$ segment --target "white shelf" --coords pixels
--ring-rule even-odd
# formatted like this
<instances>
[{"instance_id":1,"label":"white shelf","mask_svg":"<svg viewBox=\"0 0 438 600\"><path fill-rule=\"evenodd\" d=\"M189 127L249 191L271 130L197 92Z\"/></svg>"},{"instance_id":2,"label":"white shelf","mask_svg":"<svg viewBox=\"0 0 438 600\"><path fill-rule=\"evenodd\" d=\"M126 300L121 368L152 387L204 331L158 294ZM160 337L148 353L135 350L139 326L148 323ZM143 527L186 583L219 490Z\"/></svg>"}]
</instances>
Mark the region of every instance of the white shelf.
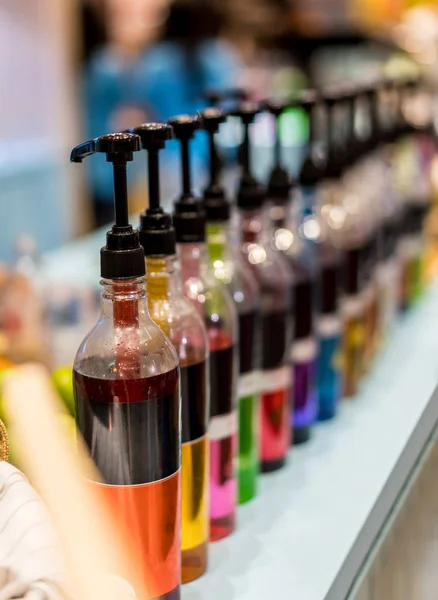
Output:
<instances>
[{"instance_id":1,"label":"white shelf","mask_svg":"<svg viewBox=\"0 0 438 600\"><path fill-rule=\"evenodd\" d=\"M438 420L438 394L433 394L438 378L438 285L435 284L419 306L400 323L364 384L360 395L351 403L343 405L336 421L316 426L313 439L308 445L291 450L288 466L280 472L260 477L260 493L254 501L239 508L237 530L232 537L211 545L209 573L199 580L183 587L182 600L264 600L271 598L310 600L342 600L347 597L350 588L413 467Z\"/></svg>"}]
</instances>

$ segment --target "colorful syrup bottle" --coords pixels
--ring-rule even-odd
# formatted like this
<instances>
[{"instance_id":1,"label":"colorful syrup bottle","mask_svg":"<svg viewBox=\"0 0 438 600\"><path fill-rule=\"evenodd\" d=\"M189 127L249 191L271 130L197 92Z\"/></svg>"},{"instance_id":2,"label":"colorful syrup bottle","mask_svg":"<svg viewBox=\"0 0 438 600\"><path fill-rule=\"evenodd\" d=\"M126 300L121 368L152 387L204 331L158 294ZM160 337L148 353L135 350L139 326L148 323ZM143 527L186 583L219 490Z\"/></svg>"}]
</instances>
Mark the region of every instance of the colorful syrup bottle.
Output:
<instances>
[{"instance_id":1,"label":"colorful syrup bottle","mask_svg":"<svg viewBox=\"0 0 438 600\"><path fill-rule=\"evenodd\" d=\"M237 496L237 377L238 373L237 316L232 300L226 288L208 272L205 243L206 220L202 204L192 195L189 144L200 124L197 118L181 116L171 120L175 135L181 144L182 194L175 204L174 219L178 254L180 261L184 293L194 304L206 324L210 354L210 419L209 428L210 450L210 540L215 541L230 535L235 527Z\"/></svg>"},{"instance_id":2,"label":"colorful syrup bottle","mask_svg":"<svg viewBox=\"0 0 438 600\"><path fill-rule=\"evenodd\" d=\"M347 198L350 191L355 194L360 201L360 205L352 219L361 223L355 226L359 234L363 260L362 269L362 278L364 310L364 348L362 369L364 373L370 368L376 351L379 325L379 304L377 280L378 263L380 259L381 240L381 211L382 204L377 167L373 152L376 139L376 124L373 107L369 102L368 110L369 134L367 140L359 140L356 135L356 119L358 103L363 98L363 94L354 86L349 86L343 92L341 97L347 113L347 124L346 139L344 145L346 166L350 174L349 182L346 186ZM368 185L371 180L374 185Z\"/></svg>"},{"instance_id":3,"label":"colorful syrup bottle","mask_svg":"<svg viewBox=\"0 0 438 600\"><path fill-rule=\"evenodd\" d=\"M237 310L239 325L239 369L238 392L239 433L238 448L238 496L240 504L249 501L256 495L259 469L259 401L260 391L259 358L260 345L259 340L259 290L257 281L232 240L230 228L231 209L223 188L220 184L220 163L217 158L217 151L214 138L219 129L220 124L225 121L225 115L215 108L211 108L202 112L203 125L209 136L210 158L210 180L204 191L203 201L207 222L207 248L210 267L216 278L227 285Z\"/></svg>"},{"instance_id":4,"label":"colorful syrup bottle","mask_svg":"<svg viewBox=\"0 0 438 600\"><path fill-rule=\"evenodd\" d=\"M335 135L335 112L338 107L339 99L339 92L329 90L324 93L324 101L327 119L327 154L324 172L324 181L323 185L326 196L325 204L331 208L326 210L326 219L332 223L331 235L334 245L341 251L341 313L343 325L342 356L343 384L342 396L347 398L356 395L363 371L363 363L365 336L365 305L363 296L364 244L362 236L358 236L354 217L349 211L345 203L346 189L349 185L345 180L345 154Z\"/></svg>"},{"instance_id":5,"label":"colorful syrup bottle","mask_svg":"<svg viewBox=\"0 0 438 600\"><path fill-rule=\"evenodd\" d=\"M183 294L179 266L176 256L176 242L171 216L160 209L159 164L159 151L164 148L166 140L172 138L172 129L168 124L150 123L134 128L133 132L139 135L148 154L149 208L141 215L139 233L145 255L149 313L154 321L172 342L179 357L181 380L182 426L182 504L181 508L182 522L182 584L198 578L206 571L208 559L207 552L209 537L209 455L208 426L209 416L208 343L206 330L203 322L190 301Z\"/></svg>"},{"instance_id":6,"label":"colorful syrup bottle","mask_svg":"<svg viewBox=\"0 0 438 600\"><path fill-rule=\"evenodd\" d=\"M292 440L294 444L304 443L310 438L311 426L316 417L317 407L317 378L318 346L314 328L314 318L317 290L316 285L317 247L315 241L308 236L307 232L312 230L306 224L309 219L313 219L313 209L314 195L306 192L313 192L306 188L295 190L293 207L290 206L292 182L287 172L281 164L280 125L281 114L292 105L276 101L266 103L267 108L276 118L276 131L274 151L274 162L268 186L268 198L271 204L269 212L271 224L272 246L285 256L293 273L293 311L291 315L293 322L291 357L293 368L293 383L291 399L291 426L293 430Z\"/></svg>"},{"instance_id":7,"label":"colorful syrup bottle","mask_svg":"<svg viewBox=\"0 0 438 600\"><path fill-rule=\"evenodd\" d=\"M402 227L402 237L400 241L400 255L402 263L401 309L405 310L411 307L421 296L424 290L424 255L425 251L424 244L423 226L425 217L430 205L431 195L431 188L430 165L432 157L431 148L429 143L430 137L423 127L413 125L409 119L409 112L413 110L419 81L412 79L408 79L397 82L400 106L400 136L398 144L401 149L401 164L410 166L403 181L404 205Z\"/></svg>"},{"instance_id":8,"label":"colorful syrup bottle","mask_svg":"<svg viewBox=\"0 0 438 600\"><path fill-rule=\"evenodd\" d=\"M369 137L362 144L365 156L364 161L368 166L368 171L363 178L374 183L370 189L375 191L369 207L370 214L374 215L372 226L375 241L374 262L372 274L376 301L375 312L370 311L366 326L366 346L365 354L368 350L368 361L371 361L394 322L397 311L397 307L399 283L399 271L396 253L398 222L398 196L393 184L392 171L382 126L380 100L382 86L381 82L375 82L361 89L361 97L366 101L369 125Z\"/></svg>"},{"instance_id":9,"label":"colorful syrup bottle","mask_svg":"<svg viewBox=\"0 0 438 600\"><path fill-rule=\"evenodd\" d=\"M87 156L100 152L105 153L114 170L115 224L107 235L107 244L101 251L101 271L103 291L101 298L101 314L97 323L84 340L76 355L73 374L78 428L102 477L103 483L93 482L96 491L106 499L130 536L139 563L135 566L151 599L176 600L180 599L181 565L180 537L181 523L180 507L181 499L180 457L181 453L181 407L178 358L172 344L150 318L145 291L145 261L138 234L128 222L127 180L127 161L133 160L133 152L141 149L140 137L130 134L110 134L85 143L73 149L70 161L79 163Z\"/></svg>"},{"instance_id":10,"label":"colorful syrup bottle","mask_svg":"<svg viewBox=\"0 0 438 600\"><path fill-rule=\"evenodd\" d=\"M399 169L397 151L397 141L399 134L396 115L389 113L385 108L389 95L394 96L395 87L393 80L381 80L364 93L368 97L369 105L377 134L378 144L376 150L378 164L382 167L381 179L382 183L381 190L382 230L381 260L378 270L378 284L380 292L381 306L379 311L381 335L379 342L383 341L395 323L399 310L402 272L399 248L399 242L402 230L402 195L397 174Z\"/></svg>"},{"instance_id":11,"label":"colorful syrup bottle","mask_svg":"<svg viewBox=\"0 0 438 600\"><path fill-rule=\"evenodd\" d=\"M258 111L258 107L251 103L243 102L231 113L242 120L244 136L240 154L240 163L241 173L237 195L238 221L236 229L240 234L241 254L257 280L260 291L261 335L261 387L260 410L261 417L260 444L260 465L262 473L279 469L285 464L291 435L290 424L290 399L292 382L289 355L291 326L290 317L291 292L292 280L289 266L283 257L272 249L270 242L269 222L264 213L263 206L266 199L266 193L252 175L250 167L250 150L249 129Z\"/></svg>"},{"instance_id":12,"label":"colorful syrup bottle","mask_svg":"<svg viewBox=\"0 0 438 600\"><path fill-rule=\"evenodd\" d=\"M342 269L342 254L333 241L333 206L326 202L322 189L325 175L324 160L316 152L315 126L316 112L320 99L314 89L302 93L301 104L308 116L309 126L309 141L305 157L299 175L299 182L302 195L306 198L308 214L303 224L313 235L317 251L317 317L315 327L319 349L317 368L318 406L317 416L319 420L328 420L335 416L342 390L341 354L342 344L342 321L340 307L340 280ZM331 193L339 193L335 188Z\"/></svg>"}]
</instances>

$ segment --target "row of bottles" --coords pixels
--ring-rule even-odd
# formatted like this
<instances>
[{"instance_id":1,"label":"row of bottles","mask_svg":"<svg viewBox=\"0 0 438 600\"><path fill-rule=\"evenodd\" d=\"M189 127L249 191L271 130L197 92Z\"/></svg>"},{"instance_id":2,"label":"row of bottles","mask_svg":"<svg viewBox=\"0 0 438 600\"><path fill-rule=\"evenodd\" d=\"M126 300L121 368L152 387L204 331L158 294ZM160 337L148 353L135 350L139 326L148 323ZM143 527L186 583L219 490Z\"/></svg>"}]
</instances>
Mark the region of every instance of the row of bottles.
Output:
<instances>
[{"instance_id":1,"label":"row of bottles","mask_svg":"<svg viewBox=\"0 0 438 600\"><path fill-rule=\"evenodd\" d=\"M102 309L100 319L81 345L73 365L78 427L103 478L93 484L97 493L103 494L131 535L149 598L179 599L180 585L202 576L208 565L208 544L230 535L236 527L236 505L251 500L257 493L258 472L271 472L284 466L291 443L303 443L310 439L313 422L333 418L340 399L354 395L398 312L412 305L421 293L422 223L432 191L418 180L426 181L435 146L429 122L414 129L406 118L408 101L418 93L418 82L382 82L374 85L304 92L289 101L248 102L236 91L216 96L216 106L195 117L180 116L165 124L143 124L125 133L110 134L82 144L72 151L71 160L78 163L94 152L104 153L114 170L115 222L101 251ZM296 106L304 107L309 119L309 141L298 179L293 181L282 155L280 136L283 113ZM228 200L221 171L223 162L215 136L229 115L241 120L243 139L239 152L240 175L234 208ZM273 166L267 187L260 184L253 174L251 127L260 111L270 111L276 124ZM178 138L181 151L181 192L171 216L160 207L159 154L171 136ZM127 163L142 149L146 151L150 205L141 216L139 230L134 230L128 220ZM209 139L209 179L201 200L193 193L190 160L190 141L202 127ZM318 136L321 113L325 122L323 141ZM364 134L356 122L364 116L368 127ZM231 100L232 110L225 114L219 107ZM410 164L411 180L404 177Z\"/></svg>"}]
</instances>

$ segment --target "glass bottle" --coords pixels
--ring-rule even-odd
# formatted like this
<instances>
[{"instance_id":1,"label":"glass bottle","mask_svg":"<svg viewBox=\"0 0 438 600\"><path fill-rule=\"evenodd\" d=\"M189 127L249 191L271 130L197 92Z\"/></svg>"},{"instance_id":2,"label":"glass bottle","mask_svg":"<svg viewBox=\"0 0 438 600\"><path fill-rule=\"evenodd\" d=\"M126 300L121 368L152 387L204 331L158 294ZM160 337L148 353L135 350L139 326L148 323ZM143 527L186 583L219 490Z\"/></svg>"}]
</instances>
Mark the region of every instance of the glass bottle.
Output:
<instances>
[{"instance_id":1,"label":"glass bottle","mask_svg":"<svg viewBox=\"0 0 438 600\"><path fill-rule=\"evenodd\" d=\"M172 131L169 125L149 122L133 129L141 138L148 156L149 208L141 215L139 234L145 253L149 313L154 321L170 339L178 355L181 379L182 423L182 507L182 584L199 578L207 570L209 529L208 499L209 471L209 443L207 431L209 416L208 344L205 326L193 306L183 294L179 267L176 257L176 241L171 216L163 212L160 206L159 167L159 150L164 148L166 140L171 139Z\"/></svg>"},{"instance_id":2,"label":"glass bottle","mask_svg":"<svg viewBox=\"0 0 438 600\"><path fill-rule=\"evenodd\" d=\"M261 386L260 412L261 418L260 463L262 473L280 469L285 463L291 436L290 423L291 371L288 353L290 342L290 305L291 275L290 270L284 258L273 250L269 243L269 232L266 228L268 224L263 211L263 204L267 196L250 172L250 156L249 127L257 113L257 107L250 103L242 103L233 114L241 119L244 126L244 140L241 150L241 175L237 198L237 220L235 230L240 233L239 243L241 254L256 279L260 290L261 350L260 354Z\"/></svg>"},{"instance_id":3,"label":"glass bottle","mask_svg":"<svg viewBox=\"0 0 438 600\"><path fill-rule=\"evenodd\" d=\"M232 297L238 314L239 355L238 405L239 419L238 430L239 434L238 455L238 495L240 504L246 502L256 496L259 468L259 408L260 380L258 372L259 336L259 292L256 280L241 256L232 238L230 225L231 211L223 189L219 182L220 165L218 160L214 137L225 117L218 109L208 109L202 112L204 127L209 134L210 150L210 180L204 192L203 202L207 221L207 250L210 268L215 277L227 286Z\"/></svg>"},{"instance_id":4,"label":"glass bottle","mask_svg":"<svg viewBox=\"0 0 438 600\"><path fill-rule=\"evenodd\" d=\"M292 206L290 204L292 183L288 174L281 164L280 125L280 118L287 105L279 102L269 102L267 106L271 113L275 115L277 124L274 151L274 163L268 187L269 211L269 227L271 234L270 242L273 249L285 256L293 276L293 322L291 354L293 373L293 391L291 399L293 438L293 444L305 443L310 437L310 429L316 417L318 403L317 394L318 345L315 333L314 317L316 306L317 291L316 284L317 250L310 220L314 208L307 203L308 194L304 195L303 190L295 189ZM314 218L313 225L318 226Z\"/></svg>"},{"instance_id":5,"label":"glass bottle","mask_svg":"<svg viewBox=\"0 0 438 600\"><path fill-rule=\"evenodd\" d=\"M231 298L226 288L209 273L205 244L205 215L200 202L192 195L189 155L189 142L200 123L195 117L182 116L171 120L175 135L180 141L182 153L182 195L176 203L173 217L184 293L193 302L206 326L210 355L210 421L209 425L210 453L210 541L216 541L230 535L235 529L237 494L237 384L238 366L237 315Z\"/></svg>"},{"instance_id":6,"label":"glass bottle","mask_svg":"<svg viewBox=\"0 0 438 600\"><path fill-rule=\"evenodd\" d=\"M178 358L172 344L150 317L146 300L144 254L137 234L128 223L126 164L141 147L140 137L129 134L112 134L84 144L73 150L71 160L78 163L94 152L104 152L113 164L116 214L115 224L107 236L107 243L101 252L102 297L100 318L81 345L75 358L73 376L78 428L102 477L102 482L91 482L97 493L103 496L118 517L135 550L138 561L134 566L147 592L137 590L138 596L171 600L179 598L181 575L180 529L181 479L181 408Z\"/></svg>"}]
</instances>

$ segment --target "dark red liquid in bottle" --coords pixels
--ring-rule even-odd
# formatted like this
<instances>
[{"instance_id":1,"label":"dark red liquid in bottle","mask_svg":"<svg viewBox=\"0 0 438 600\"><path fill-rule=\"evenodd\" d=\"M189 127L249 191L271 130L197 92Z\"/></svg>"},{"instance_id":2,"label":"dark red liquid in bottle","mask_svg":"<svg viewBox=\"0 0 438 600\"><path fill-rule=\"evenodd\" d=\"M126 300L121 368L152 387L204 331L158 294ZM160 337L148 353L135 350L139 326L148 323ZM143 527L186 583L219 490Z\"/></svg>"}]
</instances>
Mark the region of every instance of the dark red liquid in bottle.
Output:
<instances>
[{"instance_id":1,"label":"dark red liquid in bottle","mask_svg":"<svg viewBox=\"0 0 438 600\"><path fill-rule=\"evenodd\" d=\"M111 380L91 377L74 371L76 402L77 425L102 476L104 483L93 483L96 489L119 517L129 535L139 561L135 566L151 597L166 600L178 600L180 596L180 486L179 373L177 368L168 372L149 378ZM104 372L103 367L91 359L80 367L85 372Z\"/></svg>"},{"instance_id":2,"label":"dark red liquid in bottle","mask_svg":"<svg viewBox=\"0 0 438 600\"><path fill-rule=\"evenodd\" d=\"M253 311L239 314L239 342L240 374L248 373L254 370L258 364L259 358L259 342L257 338L258 315L256 311Z\"/></svg>"},{"instance_id":3,"label":"dark red liquid in bottle","mask_svg":"<svg viewBox=\"0 0 438 600\"><path fill-rule=\"evenodd\" d=\"M231 335L221 330L215 329L209 329L210 353L210 525L210 540L215 541L223 538L232 533L235 527L235 513L237 497L237 484L235 468L235 461L237 449L236 392L234 388L236 357L236 350Z\"/></svg>"}]
</instances>

